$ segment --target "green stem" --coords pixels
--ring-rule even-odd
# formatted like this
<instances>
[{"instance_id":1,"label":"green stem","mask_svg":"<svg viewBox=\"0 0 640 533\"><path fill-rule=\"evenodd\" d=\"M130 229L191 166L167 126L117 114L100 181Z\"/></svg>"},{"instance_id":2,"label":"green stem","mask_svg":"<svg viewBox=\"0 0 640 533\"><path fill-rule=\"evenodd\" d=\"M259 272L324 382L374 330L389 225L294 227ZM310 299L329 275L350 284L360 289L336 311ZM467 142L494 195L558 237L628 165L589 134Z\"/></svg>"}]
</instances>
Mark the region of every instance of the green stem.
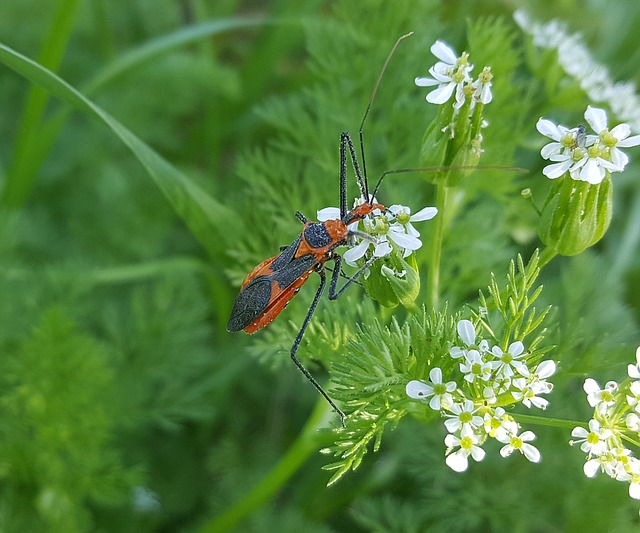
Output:
<instances>
[{"instance_id":1,"label":"green stem","mask_svg":"<svg viewBox=\"0 0 640 533\"><path fill-rule=\"evenodd\" d=\"M588 423L581 421L543 417L531 415L513 413L512 416L516 421L529 424L570 429L572 429L577 426L588 428Z\"/></svg>"},{"instance_id":2,"label":"green stem","mask_svg":"<svg viewBox=\"0 0 640 533\"><path fill-rule=\"evenodd\" d=\"M430 258L428 276L428 283L429 305L434 308L437 308L439 303L439 294L440 268L442 248L444 233L446 210L446 206L448 198L448 188L443 185L437 185L436 206L438 210L438 214L435 218L434 233L431 243Z\"/></svg>"},{"instance_id":3,"label":"green stem","mask_svg":"<svg viewBox=\"0 0 640 533\"><path fill-rule=\"evenodd\" d=\"M318 450L322 446L321 439L325 434L319 432L328 411L326 401L320 397L315 407L300 435L275 467L239 500L226 509L223 513L206 524L200 529L198 533L214 533L228 531L232 529L245 517L258 508L281 489L284 485L302 465L314 451Z\"/></svg>"},{"instance_id":4,"label":"green stem","mask_svg":"<svg viewBox=\"0 0 640 533\"><path fill-rule=\"evenodd\" d=\"M557 256L557 252L548 247L546 247L541 251L538 265L540 269L547 265L553 258Z\"/></svg>"}]
</instances>

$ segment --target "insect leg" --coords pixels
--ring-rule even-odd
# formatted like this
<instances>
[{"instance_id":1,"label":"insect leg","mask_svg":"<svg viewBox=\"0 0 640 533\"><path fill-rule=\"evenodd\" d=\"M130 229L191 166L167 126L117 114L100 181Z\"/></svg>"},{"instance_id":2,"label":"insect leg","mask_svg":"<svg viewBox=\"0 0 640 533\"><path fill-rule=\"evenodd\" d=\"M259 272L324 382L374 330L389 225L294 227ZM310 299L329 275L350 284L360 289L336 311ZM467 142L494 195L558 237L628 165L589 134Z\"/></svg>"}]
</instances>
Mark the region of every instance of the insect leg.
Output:
<instances>
[{"instance_id":1,"label":"insect leg","mask_svg":"<svg viewBox=\"0 0 640 533\"><path fill-rule=\"evenodd\" d=\"M298 348L310 321L313 315L326 284L326 276L324 270L322 269L318 271L321 279L320 284L302 325L295 339L290 353L292 361L330 405L340 416L343 427L346 427L345 422L346 416L342 410L335 404L328 394L303 365L296 356ZM333 270L339 272L339 268Z\"/></svg>"},{"instance_id":2,"label":"insect leg","mask_svg":"<svg viewBox=\"0 0 640 533\"><path fill-rule=\"evenodd\" d=\"M366 174L364 180L359 166L354 146L351 138L348 132L343 132L341 135L341 164L344 169L345 175L345 181L344 190L346 199L346 146L348 146L353 167L360 192L363 198L368 201L368 185L366 179ZM342 185L342 175L341 178L341 193L343 188ZM345 155L345 159L342 158L343 154Z\"/></svg>"},{"instance_id":3,"label":"insect leg","mask_svg":"<svg viewBox=\"0 0 640 533\"><path fill-rule=\"evenodd\" d=\"M344 285L336 291L337 283L340 276L342 259L340 255L336 254L333 258L335 265L329 288L329 300L335 300L353 283L358 283L357 280L378 258L374 256L367 260L364 264L352 277L348 278Z\"/></svg>"},{"instance_id":4,"label":"insect leg","mask_svg":"<svg viewBox=\"0 0 640 533\"><path fill-rule=\"evenodd\" d=\"M348 139L350 140L349 134L346 132L341 133L340 148L340 192L339 190L340 198L340 218L343 220L347 212L347 187L346 176L347 172L346 155L346 144Z\"/></svg>"}]
</instances>

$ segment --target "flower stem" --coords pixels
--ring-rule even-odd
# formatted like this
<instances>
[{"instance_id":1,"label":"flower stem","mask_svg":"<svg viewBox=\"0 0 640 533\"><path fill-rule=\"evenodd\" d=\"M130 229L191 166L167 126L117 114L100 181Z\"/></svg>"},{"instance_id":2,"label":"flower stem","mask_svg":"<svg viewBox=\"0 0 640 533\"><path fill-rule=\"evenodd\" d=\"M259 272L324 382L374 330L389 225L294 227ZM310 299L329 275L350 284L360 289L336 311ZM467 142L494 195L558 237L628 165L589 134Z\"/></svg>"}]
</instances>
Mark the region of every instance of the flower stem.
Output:
<instances>
[{"instance_id":1,"label":"flower stem","mask_svg":"<svg viewBox=\"0 0 640 533\"><path fill-rule=\"evenodd\" d=\"M327 432L322 433L318 430L323 427L328 410L327 404L323 398L319 398L304 428L278 464L239 500L234 503L221 514L205 524L200 528L199 533L215 533L233 530L241 520L258 508L272 496L277 493L304 463L312 453L323 446L323 440L333 435Z\"/></svg>"},{"instance_id":2,"label":"flower stem","mask_svg":"<svg viewBox=\"0 0 640 533\"><path fill-rule=\"evenodd\" d=\"M542 417L531 415L513 413L512 416L516 421L524 423L545 426L572 429L577 426L588 428L588 424L582 421L553 418Z\"/></svg>"},{"instance_id":3,"label":"flower stem","mask_svg":"<svg viewBox=\"0 0 640 533\"><path fill-rule=\"evenodd\" d=\"M553 258L557 256L557 252L548 247L545 247L540 254L539 259L538 267L541 269L549 263Z\"/></svg>"},{"instance_id":4,"label":"flower stem","mask_svg":"<svg viewBox=\"0 0 640 533\"><path fill-rule=\"evenodd\" d=\"M437 187L436 206L438 210L438 215L435 219L434 230L434 234L431 243L430 258L428 276L428 292L429 296L428 300L430 307L437 308L439 303L439 285L441 257L445 223L446 207L448 196L448 188L440 183Z\"/></svg>"}]
</instances>

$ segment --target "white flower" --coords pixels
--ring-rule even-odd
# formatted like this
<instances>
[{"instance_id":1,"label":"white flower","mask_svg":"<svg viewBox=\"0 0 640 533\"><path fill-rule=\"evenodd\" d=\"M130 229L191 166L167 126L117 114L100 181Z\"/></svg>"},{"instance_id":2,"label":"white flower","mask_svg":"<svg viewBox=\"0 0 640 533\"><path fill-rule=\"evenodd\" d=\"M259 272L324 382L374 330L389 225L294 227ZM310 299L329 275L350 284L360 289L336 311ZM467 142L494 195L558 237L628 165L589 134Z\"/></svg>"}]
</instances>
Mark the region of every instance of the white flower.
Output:
<instances>
[{"instance_id":1,"label":"white flower","mask_svg":"<svg viewBox=\"0 0 640 533\"><path fill-rule=\"evenodd\" d=\"M618 147L631 147L640 145L640 134L630 137L631 129L629 125L623 123L616 126L610 131L607 127L607 116L605 111L601 109L593 107L589 105L584 115L584 117L598 135L597 139L608 149L612 164L619 168L619 172L623 170L629 160L628 156L621 151Z\"/></svg>"},{"instance_id":2,"label":"white flower","mask_svg":"<svg viewBox=\"0 0 640 533\"><path fill-rule=\"evenodd\" d=\"M611 429L601 427L600 422L595 419L589 420L589 430L582 427L577 427L572 430L571 434L576 440L571 440L569 445L581 444L580 448L583 452L588 453L589 457L603 454L607 449L607 441L612 435Z\"/></svg>"},{"instance_id":3,"label":"white flower","mask_svg":"<svg viewBox=\"0 0 640 533\"><path fill-rule=\"evenodd\" d=\"M629 390L630 394L626 395L626 399L629 406L633 408L636 412L640 413L640 381L635 381L630 384Z\"/></svg>"},{"instance_id":4,"label":"white flower","mask_svg":"<svg viewBox=\"0 0 640 533\"><path fill-rule=\"evenodd\" d=\"M549 403L546 399L538 397L538 394L549 392L546 388L540 387L539 384L534 381L528 380L525 378L517 378L512 381L512 389L511 393L515 401L520 401L529 408L532 406L545 410Z\"/></svg>"},{"instance_id":5,"label":"white flower","mask_svg":"<svg viewBox=\"0 0 640 533\"><path fill-rule=\"evenodd\" d=\"M441 41L437 41L431 46L431 51L437 58L441 60L428 70L431 77L419 77L415 79L415 85L422 87L427 87L438 86L435 90L427 94L426 98L428 102L436 104L442 104L448 101L454 92L456 92L456 107L460 107L462 101L464 101L464 97L462 89L465 83L470 81L469 71L473 69L473 65L468 65L468 54L464 53L459 58L451 48Z\"/></svg>"},{"instance_id":6,"label":"white flower","mask_svg":"<svg viewBox=\"0 0 640 533\"><path fill-rule=\"evenodd\" d=\"M597 142L586 151L586 156L583 156L569 168L569 172L572 179L579 181L585 181L591 184L598 184L602 182L606 176L606 172L620 172L622 169L610 161L602 157L604 153L600 146Z\"/></svg>"},{"instance_id":7,"label":"white flower","mask_svg":"<svg viewBox=\"0 0 640 533\"><path fill-rule=\"evenodd\" d=\"M630 480L631 476L629 475L628 468L630 462L633 458L630 450L621 446L612 450L613 459L606 466L604 470L609 476L617 480L626 481Z\"/></svg>"},{"instance_id":8,"label":"white flower","mask_svg":"<svg viewBox=\"0 0 640 533\"><path fill-rule=\"evenodd\" d=\"M591 478L595 476L599 470L606 472L612 471L615 463L615 457L611 451L607 451L586 461L583 467L583 471L587 477Z\"/></svg>"},{"instance_id":9,"label":"white flower","mask_svg":"<svg viewBox=\"0 0 640 533\"><path fill-rule=\"evenodd\" d=\"M599 385L593 378L587 378L584 383L583 388L587 395L587 400L590 406L596 408L599 413L606 413L607 409L615 404L615 393L617 392L618 386L616 382L612 381L607 382L604 389L600 389Z\"/></svg>"},{"instance_id":10,"label":"white flower","mask_svg":"<svg viewBox=\"0 0 640 533\"><path fill-rule=\"evenodd\" d=\"M636 365L628 364L628 376L633 379L640 379L640 346L636 350Z\"/></svg>"},{"instance_id":11,"label":"white flower","mask_svg":"<svg viewBox=\"0 0 640 533\"><path fill-rule=\"evenodd\" d=\"M634 457L631 457L627 469L630 477L629 482L630 483L629 490L629 496L634 499L640 499L640 460Z\"/></svg>"},{"instance_id":12,"label":"white flower","mask_svg":"<svg viewBox=\"0 0 640 533\"><path fill-rule=\"evenodd\" d=\"M631 431L636 432L640 432L640 417L635 413L629 413L625 419L625 424L627 428Z\"/></svg>"},{"instance_id":13,"label":"white flower","mask_svg":"<svg viewBox=\"0 0 640 533\"><path fill-rule=\"evenodd\" d=\"M572 179L595 184L600 184L609 172L621 172L628 162L628 158L618 147L628 147L640 145L640 135L629 137L631 130L627 124L621 124L609 131L607 127L607 117L604 110L588 106L584 116L587 121L598 135L585 135L585 126L569 129L542 118L538 120L536 127L540 133L555 141L544 146L541 151L541 157L554 162L543 169L543 173L550 179L555 179L569 172Z\"/></svg>"},{"instance_id":14,"label":"white flower","mask_svg":"<svg viewBox=\"0 0 640 533\"><path fill-rule=\"evenodd\" d=\"M515 433L508 435L500 436L503 438L497 438L497 440L506 444L500 451L501 456L508 457L516 450L523 454L529 461L536 463L540 461L541 457L539 450L527 442L534 440L536 437L532 431L526 431L519 436Z\"/></svg>"},{"instance_id":15,"label":"white flower","mask_svg":"<svg viewBox=\"0 0 640 533\"><path fill-rule=\"evenodd\" d=\"M484 431L491 437L498 438L518 431L518 424L508 415L502 407L497 407L494 411L485 413L483 421Z\"/></svg>"},{"instance_id":16,"label":"white flower","mask_svg":"<svg viewBox=\"0 0 640 533\"><path fill-rule=\"evenodd\" d=\"M499 346L495 346L491 349L491 353L495 356L497 360L491 362L492 368L500 375L510 379L514 374L514 370L523 376L529 376L529 371L527 365L520 360L525 356L523 342L518 341L511 344L505 353Z\"/></svg>"},{"instance_id":17,"label":"white flower","mask_svg":"<svg viewBox=\"0 0 640 533\"><path fill-rule=\"evenodd\" d=\"M491 363L484 361L481 354L476 350L469 350L466 355L464 362L460 363L459 367L461 372L464 374L464 379L472 384L477 378L486 382L491 376L492 368Z\"/></svg>"},{"instance_id":18,"label":"white flower","mask_svg":"<svg viewBox=\"0 0 640 533\"><path fill-rule=\"evenodd\" d=\"M570 129L564 126L555 124L551 121L546 119L540 118L536 124L536 127L539 132L554 141L545 145L541 151L542 158L555 162L543 168L543 174L550 179L556 179L562 176L568 171L578 168L579 169L588 161L588 154L586 148L586 138L584 125L576 128Z\"/></svg>"},{"instance_id":19,"label":"white flower","mask_svg":"<svg viewBox=\"0 0 640 533\"><path fill-rule=\"evenodd\" d=\"M456 383L452 381L445 383L442 380L442 373L441 369L436 367L429 372L430 383L424 383L420 381L414 380L408 383L406 387L406 392L409 397L416 399L425 399L431 397L429 404L430 408L437 411L442 408L449 409L453 404L453 399L452 394L456 389Z\"/></svg>"},{"instance_id":20,"label":"white flower","mask_svg":"<svg viewBox=\"0 0 640 533\"><path fill-rule=\"evenodd\" d=\"M571 129L561 125L557 125L548 119L540 118L536 124L536 129L543 135L553 140L554 142L549 143L544 146L541 151L541 156L545 159L549 159L554 155L569 153L576 147L585 147L586 138L584 135L584 129L579 127Z\"/></svg>"},{"instance_id":21,"label":"white flower","mask_svg":"<svg viewBox=\"0 0 640 533\"><path fill-rule=\"evenodd\" d=\"M492 83L491 82L493 76L490 67L485 67L477 79L472 84L475 89L474 100L478 101L485 105L491 102L492 98L491 87Z\"/></svg>"},{"instance_id":22,"label":"white flower","mask_svg":"<svg viewBox=\"0 0 640 533\"><path fill-rule=\"evenodd\" d=\"M476 342L476 332L472 323L468 320L460 320L457 325L457 331L460 338L467 347L467 349L462 348L454 345L450 350L450 354L452 358L457 359L467 355L470 350L468 348L476 347L475 340ZM489 343L483 339L477 347L481 353L485 353L489 351Z\"/></svg>"},{"instance_id":23,"label":"white flower","mask_svg":"<svg viewBox=\"0 0 640 533\"><path fill-rule=\"evenodd\" d=\"M348 265L357 266L357 261L363 257L371 245L374 247L373 256L378 258L383 257L391 253L392 249L391 245L387 241L386 236L378 239L377 244L364 239L354 246L352 247L343 254L343 258Z\"/></svg>"},{"instance_id":24,"label":"white flower","mask_svg":"<svg viewBox=\"0 0 640 533\"><path fill-rule=\"evenodd\" d=\"M450 433L454 433L462 429L468 429L473 430L482 426L483 424L483 418L475 414L478 409L474 405L473 401L469 400L465 400L463 404L454 403L447 409L452 413L445 415L445 426Z\"/></svg>"},{"instance_id":25,"label":"white flower","mask_svg":"<svg viewBox=\"0 0 640 533\"><path fill-rule=\"evenodd\" d=\"M478 446L479 438L470 430L462 430L460 438L452 434L448 434L445 438L445 443L447 450L446 464L456 472L464 472L468 467L468 457L470 456L477 462L481 461L485 456L485 451ZM452 450L457 447L461 448L454 452Z\"/></svg>"},{"instance_id":26,"label":"white flower","mask_svg":"<svg viewBox=\"0 0 640 533\"><path fill-rule=\"evenodd\" d=\"M553 389L553 384L545 380L554 374L556 369L556 365L554 361L550 360L547 360L540 363L528 377L529 385L534 394L534 395L550 393Z\"/></svg>"}]
</instances>

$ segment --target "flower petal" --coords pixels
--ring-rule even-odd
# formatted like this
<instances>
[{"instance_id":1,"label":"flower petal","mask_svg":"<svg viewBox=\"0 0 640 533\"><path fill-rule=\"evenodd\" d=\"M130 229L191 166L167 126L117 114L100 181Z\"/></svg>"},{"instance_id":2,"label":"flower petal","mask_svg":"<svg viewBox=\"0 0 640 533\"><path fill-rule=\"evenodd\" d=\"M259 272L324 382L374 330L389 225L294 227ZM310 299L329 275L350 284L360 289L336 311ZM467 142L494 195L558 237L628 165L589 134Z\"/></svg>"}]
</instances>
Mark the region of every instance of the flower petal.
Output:
<instances>
[{"instance_id":1,"label":"flower petal","mask_svg":"<svg viewBox=\"0 0 640 533\"><path fill-rule=\"evenodd\" d=\"M329 220L341 219L340 213L340 209L336 207L328 207L317 211L317 220L321 222Z\"/></svg>"},{"instance_id":2,"label":"flower petal","mask_svg":"<svg viewBox=\"0 0 640 533\"><path fill-rule=\"evenodd\" d=\"M390 244L385 239L376 245L374 251L374 257L383 257L390 254L393 250Z\"/></svg>"},{"instance_id":3,"label":"flower petal","mask_svg":"<svg viewBox=\"0 0 640 533\"><path fill-rule=\"evenodd\" d=\"M572 161L570 160L566 160L559 163L555 163L547 166L543 168L543 173L547 178L551 179L555 179L561 177L568 170L571 165Z\"/></svg>"},{"instance_id":4,"label":"flower petal","mask_svg":"<svg viewBox=\"0 0 640 533\"><path fill-rule=\"evenodd\" d=\"M431 53L439 59L451 65L455 65L458 59L457 55L452 48L447 45L443 41L437 40L430 48Z\"/></svg>"},{"instance_id":5,"label":"flower petal","mask_svg":"<svg viewBox=\"0 0 640 533\"><path fill-rule=\"evenodd\" d=\"M540 452L537 448L530 444L524 443L521 448L523 455L530 461L536 463L540 462L541 458Z\"/></svg>"},{"instance_id":6,"label":"flower petal","mask_svg":"<svg viewBox=\"0 0 640 533\"><path fill-rule=\"evenodd\" d=\"M439 367L435 367L429 372L429 377L432 383L437 384L441 384L442 382L442 371Z\"/></svg>"},{"instance_id":7,"label":"flower petal","mask_svg":"<svg viewBox=\"0 0 640 533\"><path fill-rule=\"evenodd\" d=\"M523 353L524 351L524 346L522 342L520 341L516 341L509 346L508 351L512 356L517 356Z\"/></svg>"},{"instance_id":8,"label":"flower petal","mask_svg":"<svg viewBox=\"0 0 640 533\"><path fill-rule=\"evenodd\" d=\"M458 451L447 456L445 460L446 464L453 470L457 472L462 472L468 469L468 459L466 455L463 450L458 450Z\"/></svg>"},{"instance_id":9,"label":"flower petal","mask_svg":"<svg viewBox=\"0 0 640 533\"><path fill-rule=\"evenodd\" d=\"M553 142L545 145L541 150L541 156L545 159L549 159L553 155L561 153L563 147L561 143L557 142Z\"/></svg>"},{"instance_id":10,"label":"flower petal","mask_svg":"<svg viewBox=\"0 0 640 533\"><path fill-rule=\"evenodd\" d=\"M456 86L455 82L451 82L445 85L442 85L437 89L426 95L426 99L429 103L438 104L442 104L448 101L453 93Z\"/></svg>"},{"instance_id":11,"label":"flower petal","mask_svg":"<svg viewBox=\"0 0 640 533\"><path fill-rule=\"evenodd\" d=\"M612 163L622 170L627 165L629 161L629 157L623 152L616 148L611 149L611 155Z\"/></svg>"},{"instance_id":12,"label":"flower petal","mask_svg":"<svg viewBox=\"0 0 640 533\"><path fill-rule=\"evenodd\" d=\"M640 135L635 135L619 141L617 144L618 147L631 147L640 145Z\"/></svg>"},{"instance_id":13,"label":"flower petal","mask_svg":"<svg viewBox=\"0 0 640 533\"><path fill-rule=\"evenodd\" d=\"M631 134L631 129L629 125L624 123L621 123L613 128L610 132L619 142L627 138Z\"/></svg>"},{"instance_id":14,"label":"flower petal","mask_svg":"<svg viewBox=\"0 0 640 533\"><path fill-rule=\"evenodd\" d=\"M417 250L422 246L422 242L417 238L399 231L395 231L394 232L392 228L387 235L387 237L397 244L397 245L406 250Z\"/></svg>"},{"instance_id":15,"label":"flower petal","mask_svg":"<svg viewBox=\"0 0 640 533\"><path fill-rule=\"evenodd\" d=\"M457 327L458 334L462 341L468 346L473 345L475 342L476 334L475 329L472 323L468 320L462 320L458 322Z\"/></svg>"},{"instance_id":16,"label":"flower petal","mask_svg":"<svg viewBox=\"0 0 640 533\"><path fill-rule=\"evenodd\" d=\"M584 116L587 121L591 126L594 131L599 134L603 130L607 128L607 116L605 111L601 109L593 107L589 105L586 110Z\"/></svg>"},{"instance_id":17,"label":"flower petal","mask_svg":"<svg viewBox=\"0 0 640 533\"><path fill-rule=\"evenodd\" d=\"M596 159L589 158L589 159L580 172L580 180L585 181L591 184L597 184L601 183L605 176L605 171L598 163Z\"/></svg>"},{"instance_id":18,"label":"flower petal","mask_svg":"<svg viewBox=\"0 0 640 533\"><path fill-rule=\"evenodd\" d=\"M423 399L433 395L433 388L418 380L413 380L406 384L406 393L410 398L417 399Z\"/></svg>"},{"instance_id":19,"label":"flower petal","mask_svg":"<svg viewBox=\"0 0 640 533\"><path fill-rule=\"evenodd\" d=\"M540 118L536 124L536 129L543 135L552 139L556 141L560 141L561 135L558 129L558 126L548 119Z\"/></svg>"},{"instance_id":20,"label":"flower petal","mask_svg":"<svg viewBox=\"0 0 640 533\"><path fill-rule=\"evenodd\" d=\"M343 259L351 266L356 266L356 262L363 257L371 243L369 241L363 240L362 242L346 251L343 255Z\"/></svg>"},{"instance_id":21,"label":"flower petal","mask_svg":"<svg viewBox=\"0 0 640 533\"><path fill-rule=\"evenodd\" d=\"M416 77L415 80L415 85L421 87L426 87L438 85L441 83L440 81L432 78L424 77Z\"/></svg>"},{"instance_id":22,"label":"flower petal","mask_svg":"<svg viewBox=\"0 0 640 533\"><path fill-rule=\"evenodd\" d=\"M437 214L439 210L435 207L425 207L410 217L411 222L417 222L427 220L434 218Z\"/></svg>"}]
</instances>

